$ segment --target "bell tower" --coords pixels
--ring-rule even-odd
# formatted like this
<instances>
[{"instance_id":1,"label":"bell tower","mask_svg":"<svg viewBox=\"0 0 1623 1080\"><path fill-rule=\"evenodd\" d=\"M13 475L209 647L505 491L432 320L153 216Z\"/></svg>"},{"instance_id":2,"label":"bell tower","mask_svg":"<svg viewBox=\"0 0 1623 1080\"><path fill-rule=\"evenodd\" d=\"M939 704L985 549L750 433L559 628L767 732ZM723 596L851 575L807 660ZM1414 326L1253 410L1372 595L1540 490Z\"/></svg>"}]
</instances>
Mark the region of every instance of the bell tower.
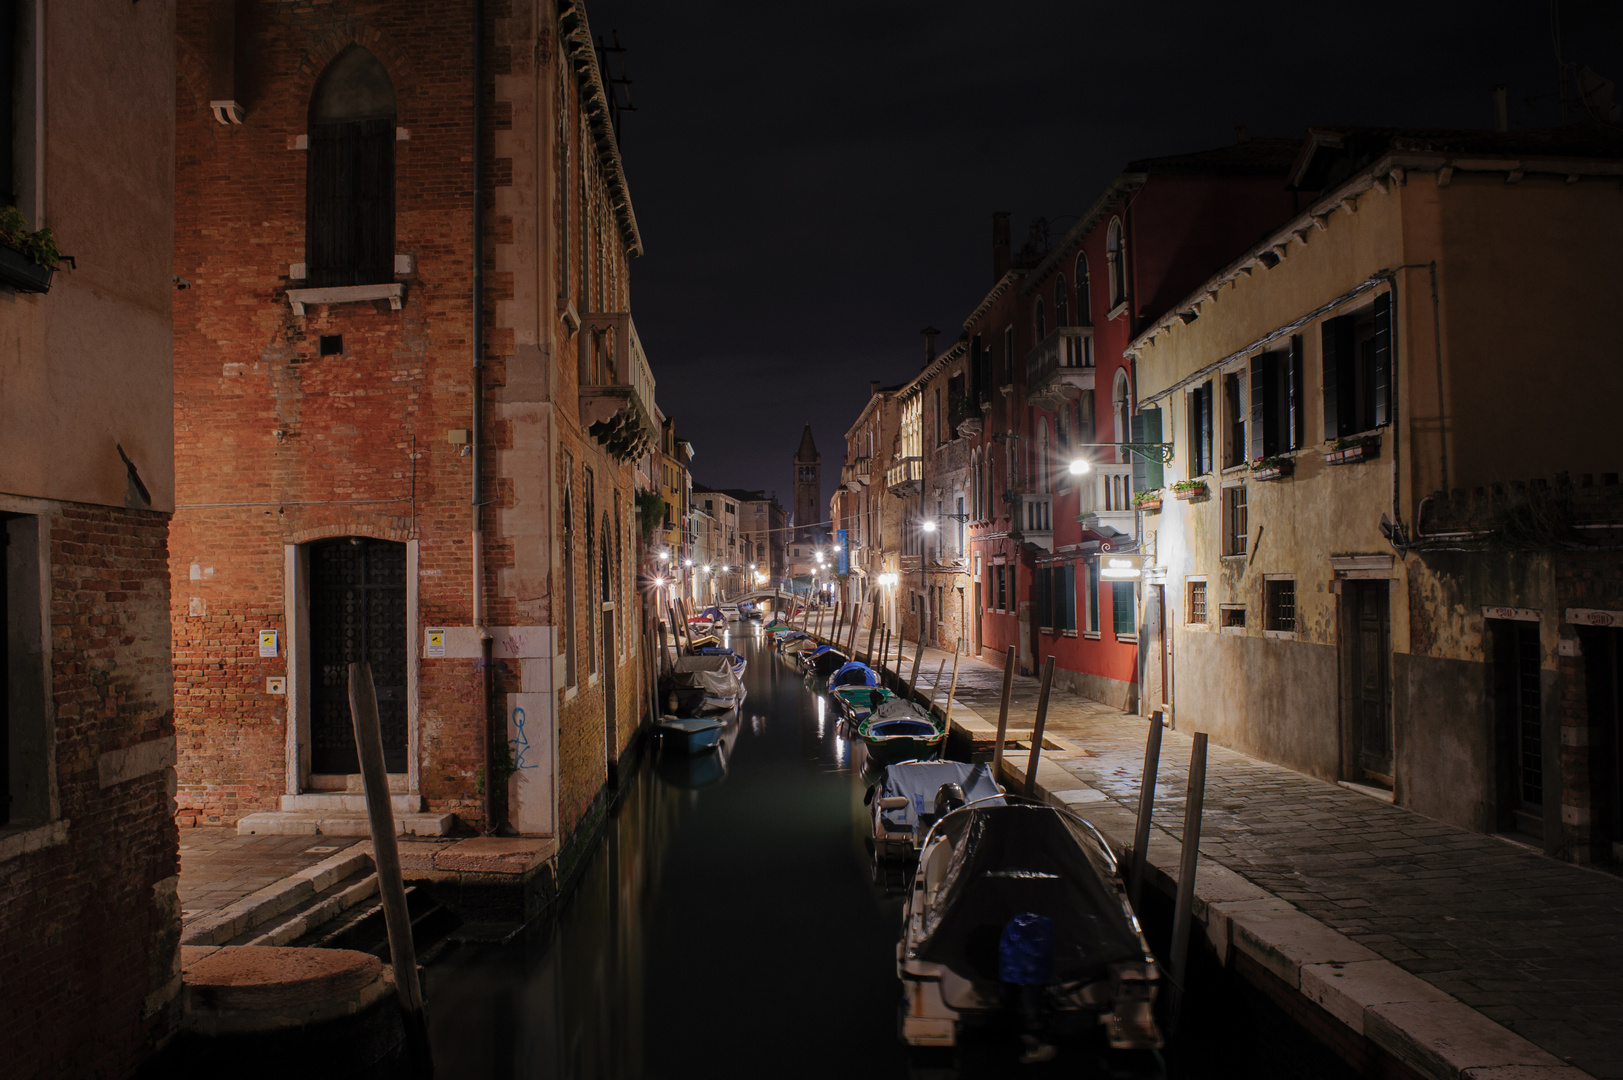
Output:
<instances>
[{"instance_id":1,"label":"bell tower","mask_svg":"<svg viewBox=\"0 0 1623 1080\"><path fill-rule=\"evenodd\" d=\"M824 514L821 505L820 456L815 446L809 422L805 427L799 447L794 456L795 479L794 484L794 525L797 533L812 527L824 519Z\"/></svg>"}]
</instances>

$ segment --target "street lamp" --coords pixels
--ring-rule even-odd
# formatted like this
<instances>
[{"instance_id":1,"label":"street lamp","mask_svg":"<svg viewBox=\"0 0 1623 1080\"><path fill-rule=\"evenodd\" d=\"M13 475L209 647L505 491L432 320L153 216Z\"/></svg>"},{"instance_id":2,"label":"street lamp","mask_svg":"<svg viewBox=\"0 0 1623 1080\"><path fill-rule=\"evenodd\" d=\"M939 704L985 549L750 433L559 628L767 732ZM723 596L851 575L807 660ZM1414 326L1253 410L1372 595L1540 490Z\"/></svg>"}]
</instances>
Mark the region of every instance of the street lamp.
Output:
<instances>
[{"instance_id":1,"label":"street lamp","mask_svg":"<svg viewBox=\"0 0 1623 1080\"><path fill-rule=\"evenodd\" d=\"M1089 462L1081 457L1073 460L1069 463L1068 470L1071 475L1082 475L1088 473L1091 467Z\"/></svg>"}]
</instances>

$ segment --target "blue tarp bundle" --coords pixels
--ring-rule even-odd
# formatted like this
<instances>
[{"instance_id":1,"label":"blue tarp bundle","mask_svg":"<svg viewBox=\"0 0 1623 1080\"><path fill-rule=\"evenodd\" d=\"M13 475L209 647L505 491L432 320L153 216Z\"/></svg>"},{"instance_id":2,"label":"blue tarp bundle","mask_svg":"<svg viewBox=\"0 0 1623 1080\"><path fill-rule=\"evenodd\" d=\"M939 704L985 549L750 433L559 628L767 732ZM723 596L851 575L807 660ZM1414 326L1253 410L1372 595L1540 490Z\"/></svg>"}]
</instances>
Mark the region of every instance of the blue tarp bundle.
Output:
<instances>
[{"instance_id":1,"label":"blue tarp bundle","mask_svg":"<svg viewBox=\"0 0 1623 1080\"><path fill-rule=\"evenodd\" d=\"M829 677L828 684L831 689L841 686L880 686L878 674L866 664L850 660Z\"/></svg>"}]
</instances>

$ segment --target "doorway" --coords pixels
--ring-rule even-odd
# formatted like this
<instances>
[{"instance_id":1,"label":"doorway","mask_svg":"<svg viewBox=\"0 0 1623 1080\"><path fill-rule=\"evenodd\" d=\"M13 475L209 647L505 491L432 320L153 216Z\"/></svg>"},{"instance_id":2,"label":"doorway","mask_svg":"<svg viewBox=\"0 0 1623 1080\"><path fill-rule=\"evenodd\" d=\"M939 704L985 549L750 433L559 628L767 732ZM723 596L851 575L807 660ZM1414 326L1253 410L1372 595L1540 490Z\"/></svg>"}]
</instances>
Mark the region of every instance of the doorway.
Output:
<instances>
[{"instance_id":1,"label":"doorway","mask_svg":"<svg viewBox=\"0 0 1623 1080\"><path fill-rule=\"evenodd\" d=\"M1489 620L1492 631L1494 693L1498 755L1499 827L1542 839L1544 832L1544 777L1542 659L1540 623L1531 621Z\"/></svg>"},{"instance_id":2,"label":"doorway","mask_svg":"<svg viewBox=\"0 0 1623 1080\"><path fill-rule=\"evenodd\" d=\"M1151 715L1156 709L1165 705L1167 700L1167 677L1165 657L1165 630L1164 585L1154 584L1148 586L1148 594L1146 598L1144 639L1140 643L1144 666L1143 710L1141 715Z\"/></svg>"},{"instance_id":3,"label":"doorway","mask_svg":"<svg viewBox=\"0 0 1623 1080\"><path fill-rule=\"evenodd\" d=\"M407 771L408 689L408 653L406 543L361 537L342 537L309 544L309 618L311 675L310 770L317 774L352 774L360 772L348 697L348 663L361 661L369 662L376 691L386 771L403 774Z\"/></svg>"},{"instance_id":4,"label":"doorway","mask_svg":"<svg viewBox=\"0 0 1623 1080\"><path fill-rule=\"evenodd\" d=\"M1343 595L1347 603L1350 699L1345 715L1349 718L1354 767L1352 779L1390 789L1394 781L1390 672L1390 583L1386 580L1343 582Z\"/></svg>"},{"instance_id":5,"label":"doorway","mask_svg":"<svg viewBox=\"0 0 1623 1080\"><path fill-rule=\"evenodd\" d=\"M1620 721L1620 708L1623 704L1623 672L1619 669L1623 656L1623 630L1602 628L1580 628L1579 632L1580 650L1584 658L1590 745L1590 788L1595 817L1595 855L1616 862L1623 861L1623 725Z\"/></svg>"}]
</instances>

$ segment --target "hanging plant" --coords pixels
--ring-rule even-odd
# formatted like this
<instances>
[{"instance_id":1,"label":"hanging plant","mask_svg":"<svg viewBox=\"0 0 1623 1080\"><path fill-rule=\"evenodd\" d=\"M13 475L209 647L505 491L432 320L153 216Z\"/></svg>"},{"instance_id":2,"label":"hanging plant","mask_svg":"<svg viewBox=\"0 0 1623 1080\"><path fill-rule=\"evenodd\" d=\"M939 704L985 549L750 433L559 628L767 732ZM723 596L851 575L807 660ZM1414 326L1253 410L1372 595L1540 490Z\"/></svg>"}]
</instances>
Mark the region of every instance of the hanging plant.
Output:
<instances>
[{"instance_id":1,"label":"hanging plant","mask_svg":"<svg viewBox=\"0 0 1623 1080\"><path fill-rule=\"evenodd\" d=\"M23 214L14 206L0 208L0 243L21 253L37 266L53 271L62 258L53 236L51 229L29 230Z\"/></svg>"}]
</instances>

